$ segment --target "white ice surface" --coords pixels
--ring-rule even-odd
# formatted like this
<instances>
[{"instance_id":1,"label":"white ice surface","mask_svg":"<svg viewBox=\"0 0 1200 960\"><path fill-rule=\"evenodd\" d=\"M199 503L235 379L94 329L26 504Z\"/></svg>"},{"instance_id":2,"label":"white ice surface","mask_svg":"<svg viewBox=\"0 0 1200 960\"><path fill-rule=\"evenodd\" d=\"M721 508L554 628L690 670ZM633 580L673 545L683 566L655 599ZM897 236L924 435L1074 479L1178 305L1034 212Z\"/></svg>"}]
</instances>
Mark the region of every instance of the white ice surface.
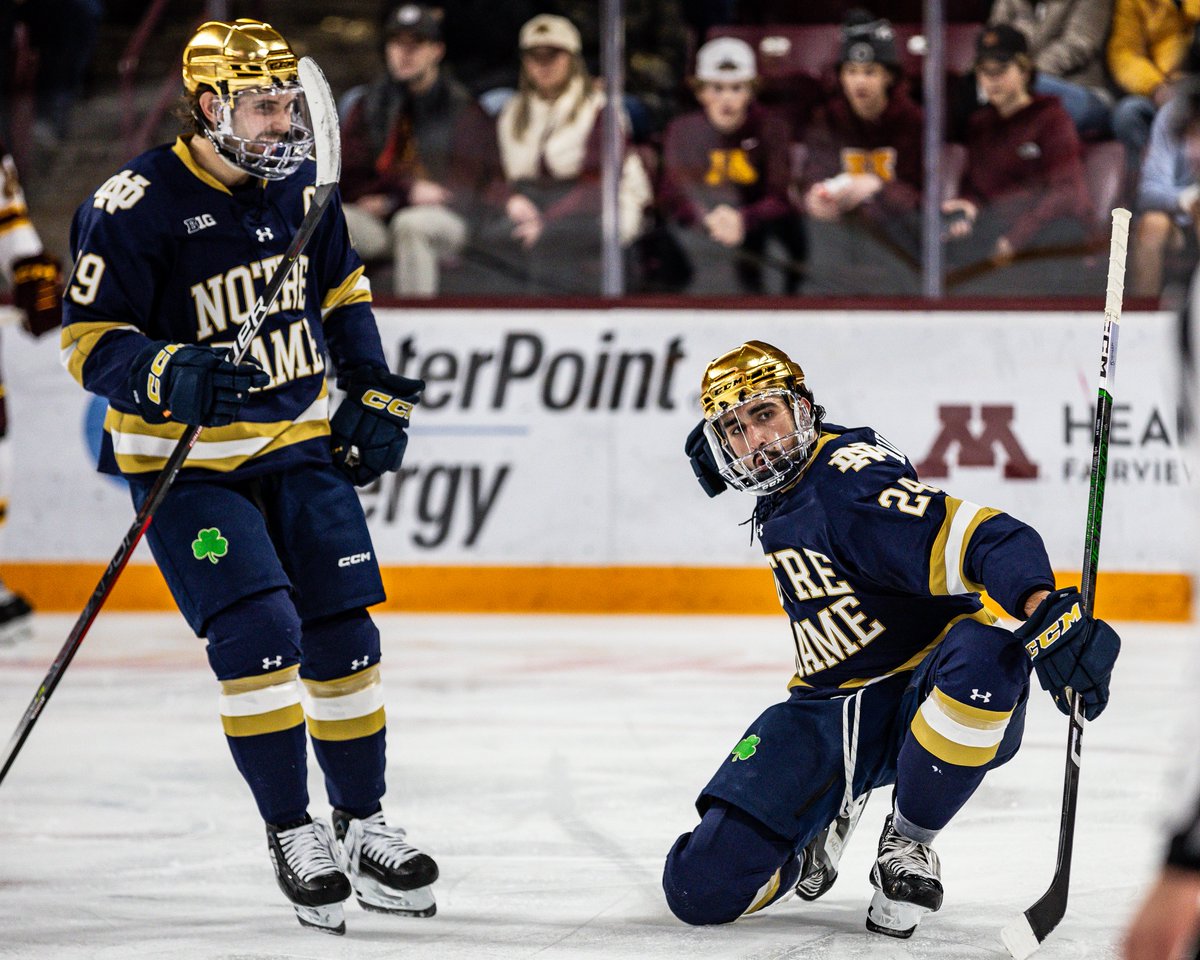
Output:
<instances>
[{"instance_id":1,"label":"white ice surface","mask_svg":"<svg viewBox=\"0 0 1200 960\"><path fill-rule=\"evenodd\" d=\"M177 616L103 614L97 622L0 791L0 957L64 960L371 958L678 958L940 960L1006 957L998 931L1043 892L1051 876L1057 839L1066 720L1036 691L1022 753L988 780L938 841L947 901L907 942L866 933L867 873L888 799L873 796L832 892L814 905L792 900L728 927L688 928L672 918L659 887L663 856L678 834L694 825L693 797L763 706L783 698L791 661L784 618L381 617L391 761L385 809L441 866L436 918L412 921L347 909L347 936L339 939L302 929L276 888L255 809L228 755L216 714L216 690L201 648ZM1037 957L1106 960L1160 853L1159 829L1178 710L1196 707L1185 664L1192 628L1127 626L1111 706L1087 731L1070 909ZM5 742L69 630L68 616L39 616L34 641L0 652L0 736ZM329 811L314 763L310 764L313 814Z\"/></svg>"}]
</instances>

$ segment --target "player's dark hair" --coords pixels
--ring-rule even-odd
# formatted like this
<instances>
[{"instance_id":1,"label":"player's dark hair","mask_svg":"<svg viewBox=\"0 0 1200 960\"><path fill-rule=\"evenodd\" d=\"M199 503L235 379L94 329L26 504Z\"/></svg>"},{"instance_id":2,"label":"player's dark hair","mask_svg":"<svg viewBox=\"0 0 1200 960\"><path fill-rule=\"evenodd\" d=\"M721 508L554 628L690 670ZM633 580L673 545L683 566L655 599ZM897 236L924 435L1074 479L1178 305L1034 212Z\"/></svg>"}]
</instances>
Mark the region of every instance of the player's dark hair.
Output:
<instances>
[{"instance_id":1,"label":"player's dark hair","mask_svg":"<svg viewBox=\"0 0 1200 960\"><path fill-rule=\"evenodd\" d=\"M172 116L179 122L181 134L203 134L204 129L199 118L201 114L199 106L200 94L211 88L202 87L195 93L184 93L175 103L171 111Z\"/></svg>"}]
</instances>

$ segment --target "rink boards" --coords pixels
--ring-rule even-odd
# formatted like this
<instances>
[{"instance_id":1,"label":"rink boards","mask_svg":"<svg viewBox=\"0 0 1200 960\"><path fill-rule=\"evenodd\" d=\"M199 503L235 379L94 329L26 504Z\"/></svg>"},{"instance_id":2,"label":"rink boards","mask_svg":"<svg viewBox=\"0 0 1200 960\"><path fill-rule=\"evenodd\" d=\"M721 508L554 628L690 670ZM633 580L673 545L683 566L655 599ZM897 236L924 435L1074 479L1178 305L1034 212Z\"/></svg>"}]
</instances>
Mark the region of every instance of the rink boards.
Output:
<instances>
[{"instance_id":1,"label":"rink boards","mask_svg":"<svg viewBox=\"0 0 1200 960\"><path fill-rule=\"evenodd\" d=\"M768 573L746 525L753 499L733 492L709 501L695 483L681 445L696 420L699 376L708 360L746 339L764 339L786 349L804 366L814 393L833 423L874 426L916 463L922 479L974 502L1001 508L1037 526L1062 576L1078 576L1086 511L1102 319L1095 313L634 310L380 309L383 344L394 371L427 379L426 403L416 411L404 469L361 492L393 609L470 612L768 613L779 608ZM14 481L2 572L46 609L78 610L132 519L123 486L90 469L102 406L91 402L58 364L56 343L31 341L9 330L4 343ZM1189 617L1194 511L1190 466L1180 448L1174 321L1168 313L1136 313L1121 322L1098 603L1113 618L1177 620ZM143 546L110 602L120 609L166 609L170 600Z\"/></svg>"}]
</instances>

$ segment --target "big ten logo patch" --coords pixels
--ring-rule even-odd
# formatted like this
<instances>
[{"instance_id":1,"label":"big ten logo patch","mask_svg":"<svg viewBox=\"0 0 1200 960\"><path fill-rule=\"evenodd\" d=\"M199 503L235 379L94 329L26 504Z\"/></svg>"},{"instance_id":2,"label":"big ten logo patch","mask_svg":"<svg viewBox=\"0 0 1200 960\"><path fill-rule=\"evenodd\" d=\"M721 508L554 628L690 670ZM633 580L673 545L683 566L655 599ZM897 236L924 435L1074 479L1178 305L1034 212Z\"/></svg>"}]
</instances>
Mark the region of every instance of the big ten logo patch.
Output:
<instances>
[{"instance_id":1,"label":"big ten logo patch","mask_svg":"<svg viewBox=\"0 0 1200 960\"><path fill-rule=\"evenodd\" d=\"M1039 474L1038 465L1031 460L1022 447L1013 429L1015 409L1012 405L938 405L940 429L929 452L916 468L919 475L927 479L948 477L950 472L950 455L956 455L957 464L962 467L993 467L1002 462L1005 479L1036 479Z\"/></svg>"}]
</instances>

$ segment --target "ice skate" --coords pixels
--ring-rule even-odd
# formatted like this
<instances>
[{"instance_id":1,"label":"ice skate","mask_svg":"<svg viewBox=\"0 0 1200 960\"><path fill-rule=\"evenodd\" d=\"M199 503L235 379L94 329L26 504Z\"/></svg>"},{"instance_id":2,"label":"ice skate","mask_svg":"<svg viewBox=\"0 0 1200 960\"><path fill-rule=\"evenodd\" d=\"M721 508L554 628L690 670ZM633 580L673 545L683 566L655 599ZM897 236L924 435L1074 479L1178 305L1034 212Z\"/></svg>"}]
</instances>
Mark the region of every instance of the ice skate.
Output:
<instances>
[{"instance_id":1,"label":"ice skate","mask_svg":"<svg viewBox=\"0 0 1200 960\"><path fill-rule=\"evenodd\" d=\"M10 589L0 580L0 646L10 646L28 639L32 636L32 608L24 597Z\"/></svg>"},{"instance_id":2,"label":"ice skate","mask_svg":"<svg viewBox=\"0 0 1200 960\"><path fill-rule=\"evenodd\" d=\"M343 903L350 895L351 887L345 874L338 868L335 841L328 824L323 821L313 822L307 815L303 822L283 825L267 825L268 846L279 886L292 904L300 924L336 935L345 934Z\"/></svg>"},{"instance_id":3,"label":"ice skate","mask_svg":"<svg viewBox=\"0 0 1200 960\"><path fill-rule=\"evenodd\" d=\"M839 817L817 835L802 851L802 863L800 877L796 887L797 896L809 902L821 897L830 889L837 878L840 859L846 843L860 819L870 793L868 791L855 800L848 815Z\"/></svg>"},{"instance_id":4,"label":"ice skate","mask_svg":"<svg viewBox=\"0 0 1200 960\"><path fill-rule=\"evenodd\" d=\"M431 917L437 912L431 886L438 876L438 868L433 859L408 843L404 829L387 825L381 810L362 820L342 811L334 810L333 819L336 834L342 844L340 864L349 878L359 904L364 910L418 917Z\"/></svg>"},{"instance_id":5,"label":"ice skate","mask_svg":"<svg viewBox=\"0 0 1200 960\"><path fill-rule=\"evenodd\" d=\"M870 875L871 884L876 890L868 910L866 925L869 930L898 938L909 938L925 914L939 909L943 899L943 889L940 879L940 863L937 855L929 846L899 835L893 828L893 817L889 813L880 839L878 857Z\"/></svg>"}]
</instances>

